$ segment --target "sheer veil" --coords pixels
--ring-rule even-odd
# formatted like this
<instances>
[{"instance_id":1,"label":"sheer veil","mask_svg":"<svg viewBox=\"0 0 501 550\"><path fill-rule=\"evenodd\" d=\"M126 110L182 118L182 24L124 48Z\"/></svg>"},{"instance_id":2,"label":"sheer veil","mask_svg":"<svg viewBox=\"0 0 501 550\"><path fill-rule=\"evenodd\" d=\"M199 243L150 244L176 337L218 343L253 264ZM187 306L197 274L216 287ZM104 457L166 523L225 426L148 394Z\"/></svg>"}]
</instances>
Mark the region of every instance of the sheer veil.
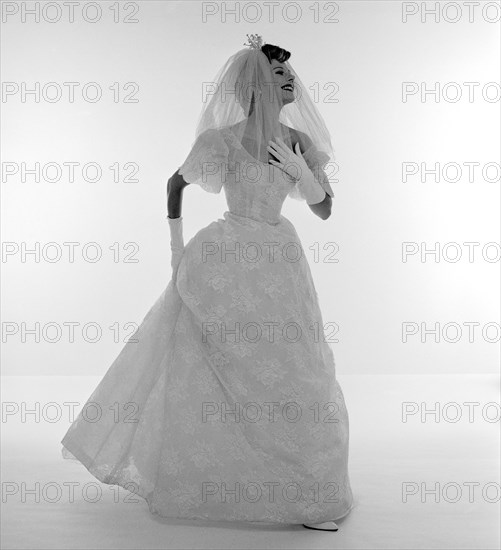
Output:
<instances>
[{"instance_id":1,"label":"sheer veil","mask_svg":"<svg viewBox=\"0 0 501 550\"><path fill-rule=\"evenodd\" d=\"M309 159L313 159L320 167L335 159L329 132L321 115L300 78L287 59L291 54L286 51L285 62L278 58L286 68L287 80L294 85L292 90L283 89L274 79L271 61L263 49L264 43L259 35L249 35L249 45L230 56L211 81L204 83L203 97L204 103L196 129L195 142L206 139L213 130L231 132L239 147L243 147L257 162L268 163L268 158L273 158L267 147L270 139L276 142L279 137L292 149L294 143L299 142L302 153L309 150ZM211 153L216 161L224 158L226 153L224 140L213 139L211 143ZM205 157L200 161L205 162L210 160L205 149Z\"/></svg>"}]
</instances>

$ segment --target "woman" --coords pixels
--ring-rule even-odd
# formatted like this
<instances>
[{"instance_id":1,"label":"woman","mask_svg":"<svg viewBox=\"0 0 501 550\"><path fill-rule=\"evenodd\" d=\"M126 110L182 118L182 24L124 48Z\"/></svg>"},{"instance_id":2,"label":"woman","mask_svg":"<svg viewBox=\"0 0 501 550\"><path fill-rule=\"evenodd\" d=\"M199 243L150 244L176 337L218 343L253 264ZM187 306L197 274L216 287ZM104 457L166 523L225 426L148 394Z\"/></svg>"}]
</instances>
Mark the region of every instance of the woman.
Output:
<instances>
[{"instance_id":1,"label":"woman","mask_svg":"<svg viewBox=\"0 0 501 550\"><path fill-rule=\"evenodd\" d=\"M262 43L261 37L251 34L248 46L232 56L218 73L198 124L196 141L184 163L169 180L167 207L171 236L172 280L144 319L131 342L127 343L62 440L64 457L77 457L98 480L128 488L146 499L151 512L166 517L263 522L298 523L313 529L338 530L334 521L348 514L354 506L347 469L349 433L348 416L341 388L336 379L333 353L323 338L323 322L310 270L293 224L279 213L287 195L306 202L313 213L325 220L330 216L333 193L322 167L332 155L329 132L287 59L291 54L280 47ZM194 182L211 193L225 192L229 210L198 233L184 246L181 214L183 189Z\"/></svg>"}]
</instances>

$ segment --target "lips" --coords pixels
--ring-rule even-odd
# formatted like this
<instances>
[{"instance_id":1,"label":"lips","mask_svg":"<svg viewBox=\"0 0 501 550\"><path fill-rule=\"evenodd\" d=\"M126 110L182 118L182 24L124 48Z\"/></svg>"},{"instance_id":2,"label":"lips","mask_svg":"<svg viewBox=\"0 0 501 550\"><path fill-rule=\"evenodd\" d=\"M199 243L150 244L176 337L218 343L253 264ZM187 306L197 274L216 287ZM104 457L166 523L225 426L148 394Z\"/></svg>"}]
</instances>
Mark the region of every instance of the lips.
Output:
<instances>
[{"instance_id":1,"label":"lips","mask_svg":"<svg viewBox=\"0 0 501 550\"><path fill-rule=\"evenodd\" d=\"M289 84L282 86L282 89L293 92L293 85Z\"/></svg>"}]
</instances>

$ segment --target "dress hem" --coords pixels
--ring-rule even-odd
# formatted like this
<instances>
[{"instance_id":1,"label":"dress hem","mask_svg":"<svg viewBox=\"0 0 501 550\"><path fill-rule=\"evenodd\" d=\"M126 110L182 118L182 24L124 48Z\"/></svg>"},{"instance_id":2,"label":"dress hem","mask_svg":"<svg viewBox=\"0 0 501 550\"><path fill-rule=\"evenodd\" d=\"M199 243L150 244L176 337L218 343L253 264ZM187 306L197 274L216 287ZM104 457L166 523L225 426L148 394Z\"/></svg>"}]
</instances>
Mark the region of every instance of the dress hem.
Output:
<instances>
[{"instance_id":1,"label":"dress hem","mask_svg":"<svg viewBox=\"0 0 501 550\"><path fill-rule=\"evenodd\" d=\"M64 459L76 461L84 465L90 474L103 483L110 485L117 485L144 499L148 506L150 514L165 519L175 519L199 521L224 522L239 522L256 524L265 524L282 525L286 524L293 525L301 525L305 522L312 523L311 518L305 518L304 521L275 521L263 519L262 520L240 519L217 519L196 515L187 516L179 515L163 515L153 509L148 498L149 493L136 484L137 491L131 491L125 486L135 482L119 482L113 479L111 474L105 475L93 470L91 464L92 460L77 444L73 444L69 439L65 437L61 442L63 448L61 451ZM347 516L355 506L353 502L348 509L341 515L334 518L326 519L319 521L315 520L314 523L320 523L326 521L337 521ZM64 448L74 456L68 457L64 456ZM65 441L64 445L62 441Z\"/></svg>"}]
</instances>

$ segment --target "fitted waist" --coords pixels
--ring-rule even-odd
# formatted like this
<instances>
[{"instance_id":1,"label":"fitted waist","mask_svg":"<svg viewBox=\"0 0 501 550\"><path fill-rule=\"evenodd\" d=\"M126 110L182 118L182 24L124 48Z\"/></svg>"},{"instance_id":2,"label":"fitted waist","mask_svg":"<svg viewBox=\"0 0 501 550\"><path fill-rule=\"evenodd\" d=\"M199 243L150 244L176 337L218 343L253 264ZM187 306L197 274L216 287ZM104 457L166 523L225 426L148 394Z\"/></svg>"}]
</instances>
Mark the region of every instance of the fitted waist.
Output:
<instances>
[{"instance_id":1,"label":"fitted waist","mask_svg":"<svg viewBox=\"0 0 501 550\"><path fill-rule=\"evenodd\" d=\"M275 226L275 225L281 224L284 218L280 214L278 219L270 220L272 219L259 218L252 215L245 214L245 215L230 211L227 211L223 214L226 219L229 217L236 219L237 221L241 221L251 223L256 222L259 224L266 224Z\"/></svg>"}]
</instances>

